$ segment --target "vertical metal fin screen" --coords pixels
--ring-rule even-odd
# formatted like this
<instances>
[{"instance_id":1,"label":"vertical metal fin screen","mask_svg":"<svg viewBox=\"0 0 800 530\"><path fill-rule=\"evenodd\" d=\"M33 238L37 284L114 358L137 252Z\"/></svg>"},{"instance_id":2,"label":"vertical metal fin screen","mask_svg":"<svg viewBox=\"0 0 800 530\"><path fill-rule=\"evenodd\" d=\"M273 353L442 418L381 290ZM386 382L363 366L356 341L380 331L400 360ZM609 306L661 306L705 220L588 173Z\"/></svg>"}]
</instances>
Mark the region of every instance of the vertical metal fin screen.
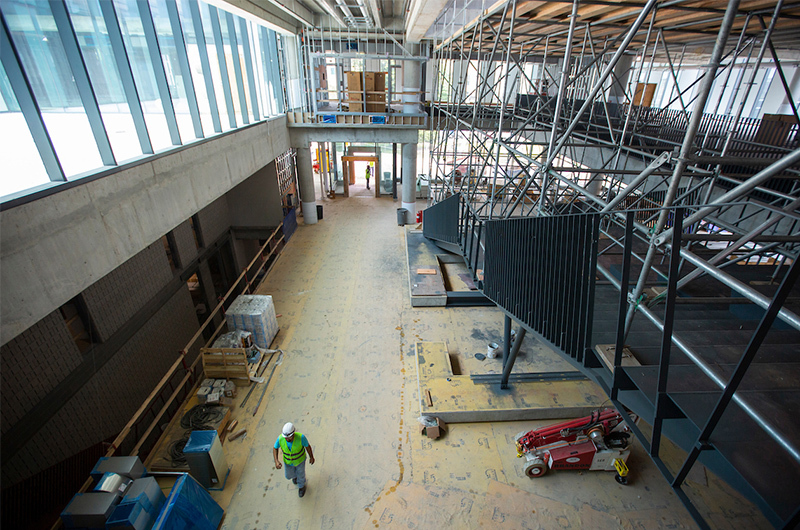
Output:
<instances>
[{"instance_id":1,"label":"vertical metal fin screen","mask_svg":"<svg viewBox=\"0 0 800 530\"><path fill-rule=\"evenodd\" d=\"M591 337L595 273L599 226L599 216L595 214L526 218L485 222L486 237L484 294L520 321L526 324L572 357L580 361Z\"/></svg>"},{"instance_id":2,"label":"vertical metal fin screen","mask_svg":"<svg viewBox=\"0 0 800 530\"><path fill-rule=\"evenodd\" d=\"M424 210L423 221L423 233L426 238L457 244L459 243L459 218L460 194L455 194Z\"/></svg>"}]
</instances>

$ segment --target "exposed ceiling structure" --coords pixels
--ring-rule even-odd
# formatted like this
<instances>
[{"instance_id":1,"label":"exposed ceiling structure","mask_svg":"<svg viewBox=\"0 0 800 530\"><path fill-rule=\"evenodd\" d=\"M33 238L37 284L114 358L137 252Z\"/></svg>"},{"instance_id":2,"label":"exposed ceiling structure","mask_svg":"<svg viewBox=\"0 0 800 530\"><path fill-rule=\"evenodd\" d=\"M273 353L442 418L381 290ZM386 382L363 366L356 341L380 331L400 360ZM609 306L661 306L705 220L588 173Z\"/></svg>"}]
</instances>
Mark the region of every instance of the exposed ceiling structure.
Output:
<instances>
[{"instance_id":1,"label":"exposed ceiling structure","mask_svg":"<svg viewBox=\"0 0 800 530\"><path fill-rule=\"evenodd\" d=\"M483 17L479 2L466 3L458 11L448 10L441 13L427 36L446 40L443 44L462 39L471 43L476 39L482 42L473 49L474 54L492 51L496 31L502 33L501 23L506 25L514 12L513 46L523 51L529 46L535 46L548 36L550 45L556 49L564 46L568 33L573 5L571 0L519 0L515 2L498 1L486 10L488 17ZM723 1L690 0L682 2L660 2L647 20L648 25L655 16L654 32L659 31L668 45L687 46L687 52L709 52L714 43L727 3ZM596 0L581 0L577 7L576 36L572 45L579 48L588 30L594 42L615 39L630 28L646 4L643 0L624 1ZM769 25L775 9L775 1L746 0L741 2L732 29L732 34L739 34L746 23L749 32L756 34L762 31L762 24ZM772 38L772 43L778 48L798 50L800 44L800 3L783 4ZM648 32L639 32L632 42L633 46L644 44Z\"/></svg>"},{"instance_id":2,"label":"exposed ceiling structure","mask_svg":"<svg viewBox=\"0 0 800 530\"><path fill-rule=\"evenodd\" d=\"M394 20L403 19L404 5L400 0L297 0L287 2L281 2L277 0L227 0L229 4L233 5L257 15L260 11L273 12L277 9L284 12L291 11L298 15L294 17L303 25L320 27L345 28L353 30L366 30L376 28L385 28L392 25Z\"/></svg>"}]
</instances>

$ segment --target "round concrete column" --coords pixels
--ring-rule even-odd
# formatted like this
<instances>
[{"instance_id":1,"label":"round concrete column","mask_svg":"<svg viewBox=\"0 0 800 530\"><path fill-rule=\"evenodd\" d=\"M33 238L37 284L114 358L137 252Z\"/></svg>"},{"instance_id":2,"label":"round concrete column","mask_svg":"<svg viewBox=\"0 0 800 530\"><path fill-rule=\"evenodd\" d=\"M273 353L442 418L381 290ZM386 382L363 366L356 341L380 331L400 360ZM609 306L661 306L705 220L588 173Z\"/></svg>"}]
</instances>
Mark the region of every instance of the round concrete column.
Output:
<instances>
[{"instance_id":1,"label":"round concrete column","mask_svg":"<svg viewBox=\"0 0 800 530\"><path fill-rule=\"evenodd\" d=\"M402 207L410 212L408 221L414 220L416 213L416 197L417 161L417 143L404 143L402 146Z\"/></svg>"},{"instance_id":2,"label":"round concrete column","mask_svg":"<svg viewBox=\"0 0 800 530\"><path fill-rule=\"evenodd\" d=\"M403 61L403 83L404 91L410 91L419 92L421 89L421 66L419 61ZM403 108L403 113L408 114L416 114L422 112L419 105L420 99L420 94L404 94L402 99L404 103ZM413 55L418 57L420 48L419 43L407 43L405 48Z\"/></svg>"},{"instance_id":3,"label":"round concrete column","mask_svg":"<svg viewBox=\"0 0 800 530\"><path fill-rule=\"evenodd\" d=\"M608 99L609 103L624 104L626 100L625 95L633 59L633 55L623 55L616 64L613 72L612 83Z\"/></svg>"},{"instance_id":4,"label":"round concrete column","mask_svg":"<svg viewBox=\"0 0 800 530\"><path fill-rule=\"evenodd\" d=\"M318 220L316 207L316 203L313 168L309 146L297 148L297 155L296 157L300 196L302 206L302 210L305 224L316 224Z\"/></svg>"}]
</instances>

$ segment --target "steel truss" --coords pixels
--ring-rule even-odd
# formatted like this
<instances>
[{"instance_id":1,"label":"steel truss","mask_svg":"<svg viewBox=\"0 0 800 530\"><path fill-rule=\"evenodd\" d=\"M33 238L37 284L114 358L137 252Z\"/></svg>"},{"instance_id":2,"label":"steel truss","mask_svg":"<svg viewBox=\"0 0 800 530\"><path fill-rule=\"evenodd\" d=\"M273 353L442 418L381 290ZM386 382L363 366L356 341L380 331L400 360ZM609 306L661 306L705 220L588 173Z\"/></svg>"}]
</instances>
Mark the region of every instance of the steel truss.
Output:
<instances>
[{"instance_id":1,"label":"steel truss","mask_svg":"<svg viewBox=\"0 0 800 530\"><path fill-rule=\"evenodd\" d=\"M487 222L523 217L558 216L580 213L602 213L597 268L599 277L621 291L625 308L618 335L618 355L637 318L651 322L722 391L725 400L736 402L778 446L791 466L800 463L798 444L735 391L737 386L671 327L671 312L659 316L660 303L674 304L675 292L712 283L733 293L734 298L768 313L789 329L800 330L796 303L785 301L792 286L782 288L780 304L733 273L737 264L759 264L776 285L788 277L800 249L800 115L784 71L782 50L800 50L797 32L800 5L733 0L711 6L708 2L616 2L594 1L520 2L512 0L467 21L466 1L456 3L448 18L438 20L438 34L449 36L435 45L429 69L435 84L430 114L430 201L432 205L458 194L462 204L459 221L463 250L477 281L482 280ZM760 89L758 83L767 68L774 69L789 107L784 120L745 118L745 110ZM608 263L613 255L628 256L633 266L630 287L611 272ZM659 70L666 81L660 91L661 108L643 104L647 85ZM690 451L685 468L675 476L660 463L663 472L677 490L704 446ZM653 438L644 437L658 463L659 426L669 411L655 410ZM800 514L778 515L764 511L776 526L797 524ZM678 492L700 525L707 526L684 492ZM705 46L701 60L687 52L687 45ZM704 445L718 415L704 427ZM685 217L676 233L676 207ZM666 281L669 288L656 294L652 288Z\"/></svg>"}]
</instances>

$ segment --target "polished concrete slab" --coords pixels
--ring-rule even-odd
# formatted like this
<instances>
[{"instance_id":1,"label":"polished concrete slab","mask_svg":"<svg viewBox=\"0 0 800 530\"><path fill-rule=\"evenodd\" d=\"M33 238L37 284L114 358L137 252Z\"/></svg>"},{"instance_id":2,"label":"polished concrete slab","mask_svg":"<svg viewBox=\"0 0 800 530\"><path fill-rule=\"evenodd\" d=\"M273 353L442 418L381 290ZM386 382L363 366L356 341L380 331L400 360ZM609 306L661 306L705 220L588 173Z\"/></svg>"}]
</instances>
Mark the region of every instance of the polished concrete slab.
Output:
<instances>
[{"instance_id":1,"label":"polished concrete slab","mask_svg":"<svg viewBox=\"0 0 800 530\"><path fill-rule=\"evenodd\" d=\"M513 444L516 433L553 422L545 420L451 424L444 437L433 441L418 433L419 402L414 345L420 342L445 342L461 374L499 372L500 360L476 359L475 353L486 353L486 342L502 338L503 314L495 308L413 307L410 300L403 228L396 225L396 204L389 199L353 198L324 201L325 218L314 226L300 226L259 291L273 296L281 329L274 345L285 352L257 414L248 423L248 436L224 445L232 471L225 491L212 493L226 509L224 530L379 528L558 528L625 529L697 528L688 513L639 444L635 444L628 466L631 470L629 486L617 485L611 473L553 472L535 480L525 477ZM686 490L701 512L718 528L769 528L760 512L714 476L701 469L689 477ZM315 465L307 467L308 491L303 499L272 463L272 446L284 422L291 421L307 435L317 459ZM571 369L565 361L545 355L542 345L535 341L523 344L520 371L558 371ZM252 404L234 412L234 417L252 416Z\"/></svg>"}]
</instances>

